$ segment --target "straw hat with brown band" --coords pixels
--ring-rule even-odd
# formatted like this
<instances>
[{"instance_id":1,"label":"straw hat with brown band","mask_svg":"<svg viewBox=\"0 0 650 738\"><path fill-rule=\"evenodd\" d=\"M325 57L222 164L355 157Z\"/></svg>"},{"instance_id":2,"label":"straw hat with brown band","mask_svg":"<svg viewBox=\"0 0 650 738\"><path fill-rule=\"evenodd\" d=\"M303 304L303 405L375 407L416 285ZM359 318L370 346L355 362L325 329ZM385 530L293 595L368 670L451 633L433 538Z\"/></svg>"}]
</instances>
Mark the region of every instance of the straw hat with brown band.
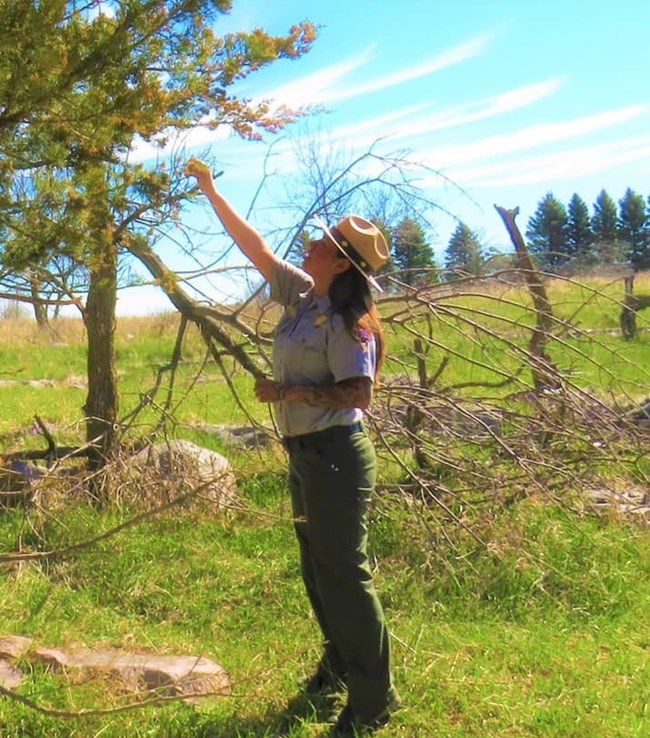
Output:
<instances>
[{"instance_id":1,"label":"straw hat with brown band","mask_svg":"<svg viewBox=\"0 0 650 738\"><path fill-rule=\"evenodd\" d=\"M379 228L373 223L358 215L349 215L342 219L336 226L329 228L319 217L314 215L313 219L338 248L376 290L383 291L373 275L380 268L389 260L389 250L386 240Z\"/></svg>"}]
</instances>

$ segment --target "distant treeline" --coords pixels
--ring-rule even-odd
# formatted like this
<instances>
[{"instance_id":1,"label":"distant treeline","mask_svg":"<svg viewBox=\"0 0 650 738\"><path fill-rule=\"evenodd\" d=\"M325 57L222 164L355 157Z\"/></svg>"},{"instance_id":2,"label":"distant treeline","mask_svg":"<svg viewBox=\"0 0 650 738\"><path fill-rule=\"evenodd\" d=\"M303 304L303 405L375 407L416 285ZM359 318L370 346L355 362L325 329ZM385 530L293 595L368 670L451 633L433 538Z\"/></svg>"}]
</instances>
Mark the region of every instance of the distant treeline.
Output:
<instances>
[{"instance_id":1,"label":"distant treeline","mask_svg":"<svg viewBox=\"0 0 650 738\"><path fill-rule=\"evenodd\" d=\"M591 212L582 197L575 192L566 206L549 191L539 202L535 212L528 222L526 236L531 253L542 268L555 271L570 265L577 267L590 267L602 265L625 264L635 271L650 269L650 200L628 188L617 204L606 190L602 190L593 205Z\"/></svg>"},{"instance_id":2,"label":"distant treeline","mask_svg":"<svg viewBox=\"0 0 650 738\"><path fill-rule=\"evenodd\" d=\"M590 210L582 197L575 192L566 206L550 192L541 198L533 216L529 219L525 233L527 244L536 264L545 271L556 272L576 271L603 266L625 266L636 272L650 269L650 200L628 188L618 203L603 188ZM451 236L445 252L445 278L450 279L463 274L479 275L508 266L508 256L483 246L477 233L464 223L460 222Z\"/></svg>"}]
</instances>

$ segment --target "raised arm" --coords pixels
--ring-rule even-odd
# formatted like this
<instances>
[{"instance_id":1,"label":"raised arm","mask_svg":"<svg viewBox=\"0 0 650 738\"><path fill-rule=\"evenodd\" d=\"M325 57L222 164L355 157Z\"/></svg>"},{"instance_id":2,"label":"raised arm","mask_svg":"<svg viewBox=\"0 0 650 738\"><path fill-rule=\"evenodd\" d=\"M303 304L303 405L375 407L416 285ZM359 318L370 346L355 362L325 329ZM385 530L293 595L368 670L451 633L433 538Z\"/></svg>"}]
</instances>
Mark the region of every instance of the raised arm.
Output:
<instances>
[{"instance_id":1,"label":"raised arm","mask_svg":"<svg viewBox=\"0 0 650 738\"><path fill-rule=\"evenodd\" d=\"M187 162L185 173L196 178L198 186L207 197L225 229L235 242L243 253L253 264L268 282L270 279L275 263L281 260L271 250L259 232L248 223L216 189L210 169L205 163L198 159L192 158Z\"/></svg>"}]
</instances>

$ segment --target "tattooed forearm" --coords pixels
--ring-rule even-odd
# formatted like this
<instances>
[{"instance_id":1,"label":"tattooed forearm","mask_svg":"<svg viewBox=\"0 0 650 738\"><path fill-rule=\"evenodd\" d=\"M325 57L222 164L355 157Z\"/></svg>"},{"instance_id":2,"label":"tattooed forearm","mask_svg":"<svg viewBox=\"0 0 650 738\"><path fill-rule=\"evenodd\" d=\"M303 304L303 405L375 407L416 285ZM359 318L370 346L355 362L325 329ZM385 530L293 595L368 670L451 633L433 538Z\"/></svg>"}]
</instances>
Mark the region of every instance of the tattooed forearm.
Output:
<instances>
[{"instance_id":1,"label":"tattooed forearm","mask_svg":"<svg viewBox=\"0 0 650 738\"><path fill-rule=\"evenodd\" d=\"M355 377L327 386L290 386L285 388L283 399L289 401L301 401L316 406L332 408L347 408L354 407L364 409L369 407L372 397L372 383L369 377Z\"/></svg>"}]
</instances>

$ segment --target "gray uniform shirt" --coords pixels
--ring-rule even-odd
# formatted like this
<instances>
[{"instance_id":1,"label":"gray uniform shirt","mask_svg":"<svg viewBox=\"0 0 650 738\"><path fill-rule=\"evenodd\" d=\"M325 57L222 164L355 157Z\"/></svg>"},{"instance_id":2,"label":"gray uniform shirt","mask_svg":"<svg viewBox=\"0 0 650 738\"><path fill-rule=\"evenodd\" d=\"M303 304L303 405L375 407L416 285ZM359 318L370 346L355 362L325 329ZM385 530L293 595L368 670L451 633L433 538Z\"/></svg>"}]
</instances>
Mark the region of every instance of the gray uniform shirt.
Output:
<instances>
[{"instance_id":1,"label":"gray uniform shirt","mask_svg":"<svg viewBox=\"0 0 650 738\"><path fill-rule=\"evenodd\" d=\"M376 359L375 341L372 335L362 336L366 340L361 343L354 339L346 329L340 315L332 313L329 297L314 297L313 282L308 274L287 262L277 264L271 277L271 298L284 306L284 312L277 326L274 341L273 364L275 380L287 385L324 386L353 377L366 376L374 379ZM287 437L323 430L336 425L349 425L361 419L364 413L358 408L335 409L315 406L302 402L293 401L276 403L276 417L280 432Z\"/></svg>"}]
</instances>

